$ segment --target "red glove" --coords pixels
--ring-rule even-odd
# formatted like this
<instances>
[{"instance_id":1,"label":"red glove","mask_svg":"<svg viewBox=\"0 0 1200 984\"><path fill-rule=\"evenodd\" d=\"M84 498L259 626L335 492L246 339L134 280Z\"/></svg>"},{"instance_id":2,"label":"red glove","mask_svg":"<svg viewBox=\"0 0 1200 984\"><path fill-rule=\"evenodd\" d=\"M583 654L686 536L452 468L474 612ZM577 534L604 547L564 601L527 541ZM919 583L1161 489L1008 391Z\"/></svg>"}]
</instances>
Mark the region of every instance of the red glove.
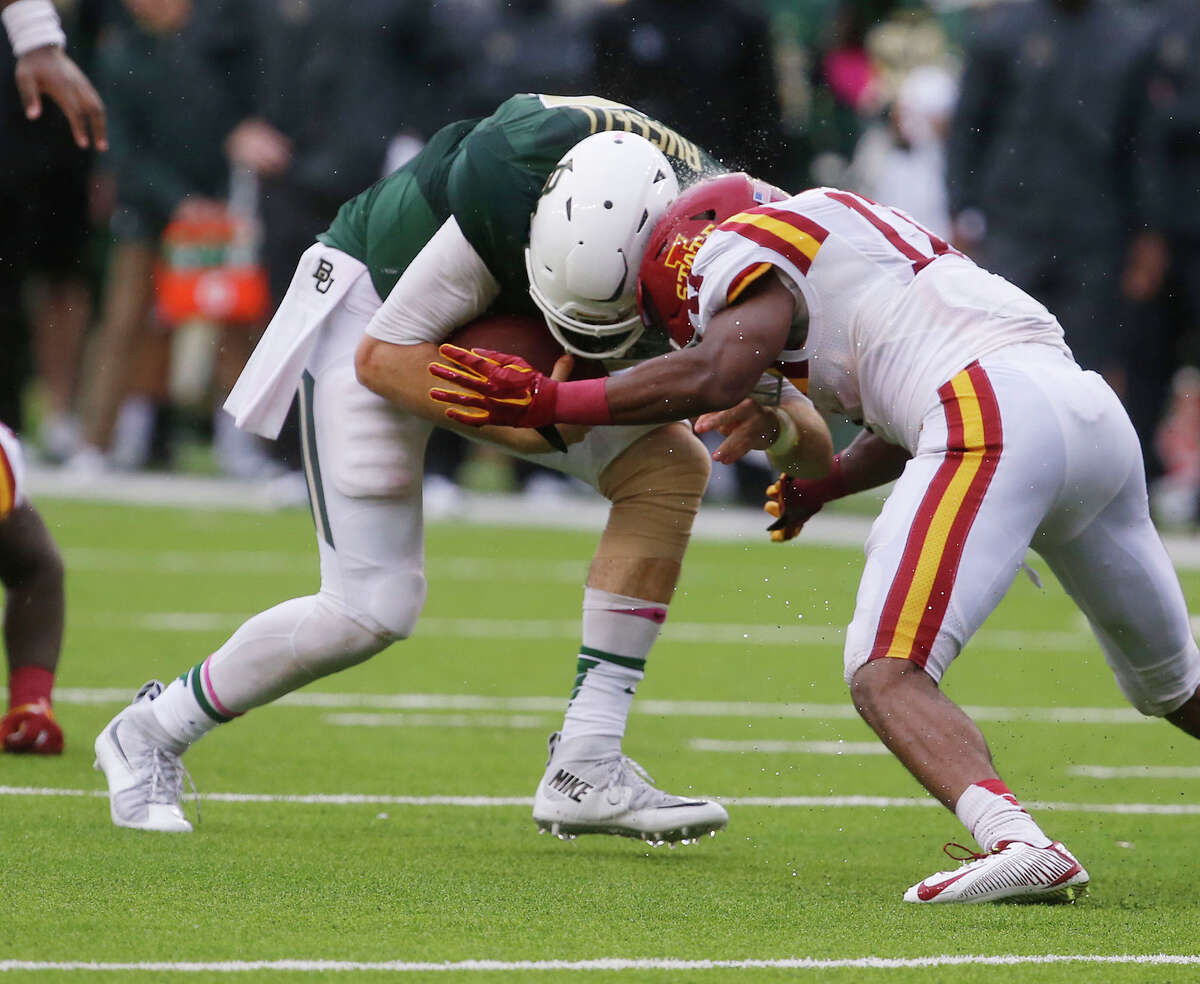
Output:
<instances>
[{"instance_id":1,"label":"red glove","mask_svg":"<svg viewBox=\"0 0 1200 984\"><path fill-rule=\"evenodd\" d=\"M768 499L763 509L777 520L768 527L772 542L788 541L798 535L804 525L827 502L848 495L838 459L835 455L830 473L822 479L800 479L784 474L765 491Z\"/></svg>"},{"instance_id":2,"label":"red glove","mask_svg":"<svg viewBox=\"0 0 1200 984\"><path fill-rule=\"evenodd\" d=\"M43 700L12 708L0 721L0 748L9 752L51 755L62 753L64 741L63 734L48 703Z\"/></svg>"},{"instance_id":3,"label":"red glove","mask_svg":"<svg viewBox=\"0 0 1200 984\"><path fill-rule=\"evenodd\" d=\"M432 363L429 367L430 374L464 388L467 392L435 388L430 390L431 399L449 405L444 414L450 419L473 426L494 425L525 427L538 427L553 423L558 383L534 369L522 358L486 349L467 350L451 344L442 344L438 352L452 364Z\"/></svg>"},{"instance_id":4,"label":"red glove","mask_svg":"<svg viewBox=\"0 0 1200 984\"><path fill-rule=\"evenodd\" d=\"M430 374L460 386L469 392L433 388L429 392L432 400L450 405L445 412L450 419L474 426L489 424L542 429L553 423L603 425L613 422L606 395L606 377L559 382L539 372L520 357L480 348L469 350L450 344L442 344L438 352L453 364L433 363L429 365Z\"/></svg>"}]
</instances>

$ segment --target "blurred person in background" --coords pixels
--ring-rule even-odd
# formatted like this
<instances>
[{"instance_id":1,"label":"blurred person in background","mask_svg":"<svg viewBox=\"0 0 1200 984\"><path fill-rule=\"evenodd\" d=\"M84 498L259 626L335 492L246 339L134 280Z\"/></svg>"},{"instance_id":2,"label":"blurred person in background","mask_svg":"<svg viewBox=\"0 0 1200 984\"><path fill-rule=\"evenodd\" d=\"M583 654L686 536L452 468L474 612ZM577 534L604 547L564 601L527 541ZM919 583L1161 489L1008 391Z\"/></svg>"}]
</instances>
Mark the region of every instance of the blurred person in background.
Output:
<instances>
[{"instance_id":1,"label":"blurred person in background","mask_svg":"<svg viewBox=\"0 0 1200 984\"><path fill-rule=\"evenodd\" d=\"M438 94L447 118L470 118L491 114L498 92L551 92L575 96L605 89L591 83L594 73L594 55L587 29L587 11L560 0L443 0L433 5L433 30L439 41L433 60L440 75L452 69L455 84L442 87ZM426 447L424 497L426 515L432 519L452 516L462 507L462 478L464 469L486 451L450 429L435 428ZM532 499L564 495L570 485L563 474L522 459L494 458L502 482L510 477L515 486Z\"/></svg>"},{"instance_id":2,"label":"blurred person in background","mask_svg":"<svg viewBox=\"0 0 1200 984\"><path fill-rule=\"evenodd\" d=\"M951 227L946 191L946 142L957 95L956 78L941 66L928 65L914 69L903 78L884 120L868 129L858 143L851 166L851 175L855 189L876 201L886 202L907 212L936 234L949 239Z\"/></svg>"},{"instance_id":3,"label":"blurred person in background","mask_svg":"<svg viewBox=\"0 0 1200 984\"><path fill-rule=\"evenodd\" d=\"M233 121L233 109L214 79L199 42L203 36L196 16L204 13L205 0L195 9L192 0L122 0L124 13L106 33L98 51L96 78L108 105L113 149L103 163L117 203L110 223L114 241L107 266L100 325L89 349L89 373L82 402L84 423L83 446L70 462L73 468L90 472L107 466L109 453L122 467L141 467L149 463L169 464L173 414L167 389L171 336L155 312L156 269L161 260L163 233L172 219L196 220L223 215L228 169L220 143ZM251 340L243 334L241 360L248 356ZM228 344L237 348L236 335Z\"/></svg>"},{"instance_id":4,"label":"blurred person in background","mask_svg":"<svg viewBox=\"0 0 1200 984\"><path fill-rule=\"evenodd\" d=\"M718 0L705 4L703 16L696 16L687 0L627 0L600 8L589 28L595 55L596 90L660 118L670 118L731 170L746 170L778 184L793 170L787 142L780 139L781 107L769 17L756 6L739 0ZM773 476L763 455L752 454L730 466L715 469L707 492L710 499L758 504L763 486ZM704 438L713 450L716 446L712 434Z\"/></svg>"},{"instance_id":5,"label":"blurred person in background","mask_svg":"<svg viewBox=\"0 0 1200 984\"><path fill-rule=\"evenodd\" d=\"M64 616L64 577L61 557L38 512L26 498L24 487L24 467L20 445L12 431L0 423L0 584L4 587L3 641L8 667L9 704L7 713L0 720L0 751L39 754L61 754L64 736L54 716L50 699L63 638Z\"/></svg>"},{"instance_id":6,"label":"blurred person in background","mask_svg":"<svg viewBox=\"0 0 1200 984\"><path fill-rule=\"evenodd\" d=\"M452 98L456 82L438 60L442 47L430 29L431 0L213 0L213 16L205 20L209 34L204 47L238 114L223 145L231 165L249 171L258 181L259 214L263 228L263 253L273 306L283 299L295 269L295 260L324 228L342 203L380 177L389 147L397 134L408 132L422 138L448 117L440 107ZM298 477L299 434L294 411L274 450Z\"/></svg>"},{"instance_id":7,"label":"blurred person in background","mask_svg":"<svg viewBox=\"0 0 1200 984\"><path fill-rule=\"evenodd\" d=\"M61 557L40 516L25 498L23 458L15 433L0 422L0 579L5 595L3 634L8 670L9 710L0 720L0 750L17 753L61 754L64 737L52 711L51 694L62 642L64 619L64 582ZM46 125L46 136L54 153L40 162L74 161L94 143L98 150L107 150L105 109L89 80L63 50L66 40L56 9L46 0L0 0L0 13L16 60L14 76L25 120L32 124L43 116L42 95L54 100L69 126L75 147L65 147L56 136L61 130L56 121ZM19 220L37 215L19 208L24 201L14 183L29 176L16 167L18 156L4 156L5 173L0 195L8 238L0 238L0 287L19 291L25 270L16 261L25 255L16 233L40 231L23 228ZM21 382L18 346L8 347L16 322L9 320L0 326L0 344L6 344L8 358L0 366L8 370L0 374L0 418L21 420ZM0 87L0 131L10 152L28 148L31 142L13 115L6 72ZM14 312L19 305L8 303L5 308Z\"/></svg>"},{"instance_id":8,"label":"blurred person in background","mask_svg":"<svg viewBox=\"0 0 1200 984\"><path fill-rule=\"evenodd\" d=\"M1173 206L1150 101L1155 35L1153 22L1146 11L1093 0L1034 0L1028 3L999 5L980 14L969 33L967 58L948 148L948 189L956 245L1045 304L1058 315L1073 354L1082 366L1101 371L1124 399L1141 439L1149 473L1155 473L1152 426L1156 413L1147 410L1142 378L1149 370L1146 354L1162 346L1158 321L1147 316L1146 306L1161 290L1167 267L1166 229Z\"/></svg>"},{"instance_id":9,"label":"blurred person in background","mask_svg":"<svg viewBox=\"0 0 1200 984\"><path fill-rule=\"evenodd\" d=\"M1196 456L1200 453L1200 429L1196 429L1200 405L1200 388L1195 367L1200 365L1200 6L1192 0L1163 0L1157 6L1157 74L1151 87L1154 118L1162 138L1168 182L1166 195L1171 204L1166 227L1169 263L1160 313L1165 322L1163 330L1151 338L1159 344L1142 355L1148 367L1144 377L1150 427L1160 419L1154 412L1159 409L1167 420L1159 427L1158 444L1165 480L1154 490L1159 519L1195 523L1200 520L1200 476L1195 469ZM1130 379L1131 389L1143 379Z\"/></svg>"},{"instance_id":10,"label":"blurred person in background","mask_svg":"<svg viewBox=\"0 0 1200 984\"><path fill-rule=\"evenodd\" d=\"M102 105L89 81L65 53L64 25L87 65L89 44L99 28L101 0L80 0L63 8L63 27L51 4L27 1L1 4L4 22L19 58L0 44L0 215L0 291L7 300L0 308L0 346L6 354L0 361L0 419L20 433L24 428L22 401L34 367L41 382L43 412L39 437L51 457L62 458L73 449L77 427L73 411L81 341L91 312L88 255L90 226L89 191L90 145L107 146ZM55 102L39 100L39 92L51 96Z\"/></svg>"}]
</instances>

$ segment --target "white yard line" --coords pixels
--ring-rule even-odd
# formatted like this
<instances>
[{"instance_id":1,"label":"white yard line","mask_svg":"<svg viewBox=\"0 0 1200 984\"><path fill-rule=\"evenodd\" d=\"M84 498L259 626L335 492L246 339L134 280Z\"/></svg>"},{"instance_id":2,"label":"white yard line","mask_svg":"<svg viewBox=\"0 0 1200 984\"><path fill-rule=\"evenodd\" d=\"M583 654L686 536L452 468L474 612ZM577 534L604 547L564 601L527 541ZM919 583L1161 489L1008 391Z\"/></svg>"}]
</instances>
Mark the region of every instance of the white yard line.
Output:
<instances>
[{"instance_id":1,"label":"white yard line","mask_svg":"<svg viewBox=\"0 0 1200 984\"><path fill-rule=\"evenodd\" d=\"M1061 965L1066 964L1103 965L1200 966L1200 954L1136 954L944 955L917 957L808 958L804 957L744 959L605 958L576 960L530 960L510 961L481 959L449 962L300 960L177 962L0 961L0 972L73 971L208 973L235 973L269 971L322 973L345 972L433 972L670 971L783 969L806 970L863 969L880 970L973 966Z\"/></svg>"},{"instance_id":2,"label":"white yard line","mask_svg":"<svg viewBox=\"0 0 1200 984\"><path fill-rule=\"evenodd\" d=\"M352 806L356 805L439 806L475 808L532 807L533 797L471 796L404 796L377 794L271 794L249 793L201 793L199 799L210 802ZM938 802L929 797L889 797L852 795L845 796L739 797L714 797L724 804L747 807L821 809L830 808L942 808ZM1085 803L1026 801L1024 805L1031 809L1121 815L1200 816L1200 804ZM106 791L63 788L0 786L0 797L25 797L106 798Z\"/></svg>"},{"instance_id":3,"label":"white yard line","mask_svg":"<svg viewBox=\"0 0 1200 984\"><path fill-rule=\"evenodd\" d=\"M312 707L334 710L419 710L519 712L564 712L567 696L530 696L500 697L483 695L334 693L303 690L282 697L271 706ZM633 702L633 713L661 717L687 717L856 720L860 717L848 701L833 704L736 701L700 701L640 699ZM1140 724L1158 722L1158 718L1147 718L1128 708L985 706L964 705L964 710L977 721L1027 721L1068 724ZM56 704L125 704L133 697L133 688L83 688L57 687L53 696Z\"/></svg>"},{"instance_id":4,"label":"white yard line","mask_svg":"<svg viewBox=\"0 0 1200 984\"><path fill-rule=\"evenodd\" d=\"M327 724L340 727L390 728L395 727L483 728L546 729L548 720L546 716L510 715L414 714L342 713L326 715L323 720Z\"/></svg>"},{"instance_id":5,"label":"white yard line","mask_svg":"<svg viewBox=\"0 0 1200 984\"><path fill-rule=\"evenodd\" d=\"M892 754L881 742L824 741L745 740L729 741L695 738L688 741L688 747L696 751L731 753L753 752L766 754L789 753L840 756L886 756Z\"/></svg>"},{"instance_id":6,"label":"white yard line","mask_svg":"<svg viewBox=\"0 0 1200 984\"><path fill-rule=\"evenodd\" d=\"M1068 767L1067 772L1072 775L1101 779L1118 779L1139 778L1162 779L1200 779L1200 766L1192 767L1185 766L1181 767L1138 765L1128 766L1074 765Z\"/></svg>"},{"instance_id":7,"label":"white yard line","mask_svg":"<svg viewBox=\"0 0 1200 984\"><path fill-rule=\"evenodd\" d=\"M33 466L26 471L29 487L35 497L209 510L277 511L280 503L269 482L251 482L173 474L119 474L95 476L84 482L64 470ZM603 529L608 515L607 503L595 496L565 499L563 509L546 510L544 503L531 502L518 495L467 493L456 522L462 524L487 524L596 531ZM764 514L756 508L705 503L697 518L692 538L700 540L733 541L761 544L772 558L786 558L788 547L771 546L766 538ZM826 512L814 516L805 526L802 543L862 548L874 517ZM1181 569L1200 570L1200 538L1183 534L1167 534L1163 538L1175 566Z\"/></svg>"},{"instance_id":8,"label":"white yard line","mask_svg":"<svg viewBox=\"0 0 1200 984\"><path fill-rule=\"evenodd\" d=\"M839 654L844 633L843 625L788 625L753 623L685 622L678 621L665 624L662 635L666 641L693 645L704 644L728 646L823 646ZM579 619L456 618L426 617L419 621L416 635L474 639L579 640ZM254 613L246 612L109 612L84 614L73 617L72 625L92 631L111 629L181 632L231 632ZM976 646L1008 651L1079 651L1094 648L1097 644L1085 631L1057 631L989 630L985 628L974 637Z\"/></svg>"}]
</instances>

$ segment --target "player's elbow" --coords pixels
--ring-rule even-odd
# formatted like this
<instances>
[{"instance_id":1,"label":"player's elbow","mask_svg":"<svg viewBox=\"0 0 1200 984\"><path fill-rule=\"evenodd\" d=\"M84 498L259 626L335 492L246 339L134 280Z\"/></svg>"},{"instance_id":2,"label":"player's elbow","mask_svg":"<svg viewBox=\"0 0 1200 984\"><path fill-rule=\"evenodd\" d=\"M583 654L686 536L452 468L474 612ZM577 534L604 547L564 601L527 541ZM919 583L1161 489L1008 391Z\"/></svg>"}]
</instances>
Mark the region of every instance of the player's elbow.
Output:
<instances>
[{"instance_id":1,"label":"player's elbow","mask_svg":"<svg viewBox=\"0 0 1200 984\"><path fill-rule=\"evenodd\" d=\"M384 360L384 348L389 344L369 335L364 335L358 345L355 355L355 373L360 384L375 393L382 395L382 388L385 375Z\"/></svg>"}]
</instances>

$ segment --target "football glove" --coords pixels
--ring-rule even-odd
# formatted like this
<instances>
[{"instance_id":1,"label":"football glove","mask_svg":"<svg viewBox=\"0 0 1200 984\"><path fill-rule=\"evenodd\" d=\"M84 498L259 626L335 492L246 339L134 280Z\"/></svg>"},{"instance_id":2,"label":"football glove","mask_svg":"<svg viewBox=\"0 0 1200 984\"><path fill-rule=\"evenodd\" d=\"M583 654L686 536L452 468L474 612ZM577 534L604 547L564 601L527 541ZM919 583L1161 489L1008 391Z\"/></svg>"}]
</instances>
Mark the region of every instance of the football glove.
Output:
<instances>
[{"instance_id":1,"label":"football glove","mask_svg":"<svg viewBox=\"0 0 1200 984\"><path fill-rule=\"evenodd\" d=\"M467 350L451 344L442 344L438 351L450 364L435 362L428 366L432 375L461 387L465 391L434 388L428 393L432 399L447 406L445 413L448 418L472 426L494 425L538 428L553 423L558 382L537 371L522 358L486 349Z\"/></svg>"},{"instance_id":2,"label":"football glove","mask_svg":"<svg viewBox=\"0 0 1200 984\"><path fill-rule=\"evenodd\" d=\"M55 720L50 706L45 700L12 708L0 721L0 748L7 752L55 755L62 753L64 742L62 730Z\"/></svg>"},{"instance_id":3,"label":"football glove","mask_svg":"<svg viewBox=\"0 0 1200 984\"><path fill-rule=\"evenodd\" d=\"M847 494L838 460L835 456L832 470L826 477L819 479L798 479L783 473L766 491L767 500L763 509L776 520L767 528L772 542L784 542L797 536L807 521L821 509L824 504Z\"/></svg>"}]
</instances>

